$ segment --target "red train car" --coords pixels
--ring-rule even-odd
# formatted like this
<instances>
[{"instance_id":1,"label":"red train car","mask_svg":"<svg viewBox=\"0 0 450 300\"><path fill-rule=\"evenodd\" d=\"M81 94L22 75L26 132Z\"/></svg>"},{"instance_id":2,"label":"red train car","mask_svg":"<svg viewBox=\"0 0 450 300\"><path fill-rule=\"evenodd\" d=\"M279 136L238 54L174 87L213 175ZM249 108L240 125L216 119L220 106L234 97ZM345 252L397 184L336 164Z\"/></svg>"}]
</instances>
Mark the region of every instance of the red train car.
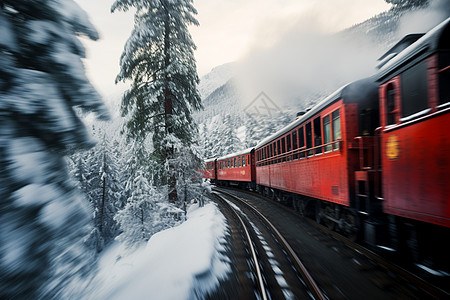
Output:
<instances>
[{"instance_id":1,"label":"red train car","mask_svg":"<svg viewBox=\"0 0 450 300\"><path fill-rule=\"evenodd\" d=\"M373 78L369 78L349 84L328 97L294 122L260 143L256 147L256 162L257 182L268 194L274 189L293 193L289 200L293 202L294 206L303 210L308 214L314 213L317 218L325 217L335 223L348 224L347 231L355 230L357 217L354 211L343 210L339 208L352 206L355 196L355 172L358 168L359 159L355 137L359 136L372 135L378 124L377 86ZM321 199L327 202L310 201L311 199Z\"/></svg>"},{"instance_id":2,"label":"red train car","mask_svg":"<svg viewBox=\"0 0 450 300\"><path fill-rule=\"evenodd\" d=\"M216 171L217 171L216 164L216 158L210 158L212 159L205 160L205 169L202 170L203 178L212 180L213 181L215 180L217 176Z\"/></svg>"},{"instance_id":3,"label":"red train car","mask_svg":"<svg viewBox=\"0 0 450 300\"><path fill-rule=\"evenodd\" d=\"M222 157L218 158L216 163L217 165L217 180L219 184L232 185L236 185L253 188L256 180L255 169L254 151L253 147L245 150Z\"/></svg>"},{"instance_id":4,"label":"red train car","mask_svg":"<svg viewBox=\"0 0 450 300\"><path fill-rule=\"evenodd\" d=\"M382 194L384 209L387 213L447 227L450 227L450 132L448 128L450 124L450 18L429 32L384 65L379 71L380 91L381 135Z\"/></svg>"},{"instance_id":5,"label":"red train car","mask_svg":"<svg viewBox=\"0 0 450 300\"><path fill-rule=\"evenodd\" d=\"M445 264L447 269L450 270L449 245L445 242L450 236L450 133L448 127L450 123L450 17L448 19L421 37L401 52L391 54L392 58L379 69L378 76L380 97L381 127L379 131L381 148L382 183L379 194L385 212L396 217L394 221L397 226L398 235L409 236L410 243L418 243L418 261L424 261L431 257L447 257L438 268Z\"/></svg>"}]
</instances>

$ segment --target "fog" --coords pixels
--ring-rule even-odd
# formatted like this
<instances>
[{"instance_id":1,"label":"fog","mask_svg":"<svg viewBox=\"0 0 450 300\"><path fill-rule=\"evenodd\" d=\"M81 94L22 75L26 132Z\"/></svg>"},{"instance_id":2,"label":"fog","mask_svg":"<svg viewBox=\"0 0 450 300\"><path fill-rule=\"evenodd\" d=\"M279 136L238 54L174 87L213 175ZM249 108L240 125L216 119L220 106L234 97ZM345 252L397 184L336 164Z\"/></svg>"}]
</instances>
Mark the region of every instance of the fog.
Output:
<instances>
[{"instance_id":1,"label":"fog","mask_svg":"<svg viewBox=\"0 0 450 300\"><path fill-rule=\"evenodd\" d=\"M433 0L430 4L429 8L424 10L420 10L413 12L408 13L401 18L399 27L397 33L397 38L400 38L407 34L412 33L416 33L427 32L439 23L444 20L450 16L450 0Z\"/></svg>"},{"instance_id":2,"label":"fog","mask_svg":"<svg viewBox=\"0 0 450 300\"><path fill-rule=\"evenodd\" d=\"M239 62L236 72L238 85L243 95L243 105L249 104L262 90L281 107L292 106L298 109L303 109L347 83L362 78L370 76L375 73L378 58L404 35L409 33L426 32L448 16L449 0L438 0L431 3L430 8L405 14L400 20L397 31L378 33L368 32L372 30L377 31L377 23L370 23L361 29L342 32L330 32L327 20L321 12L316 10L306 12L299 16L294 24L289 27L276 24L272 26L270 43L264 39L256 42L245 57ZM345 8L337 9L335 16L345 16Z\"/></svg>"}]
</instances>

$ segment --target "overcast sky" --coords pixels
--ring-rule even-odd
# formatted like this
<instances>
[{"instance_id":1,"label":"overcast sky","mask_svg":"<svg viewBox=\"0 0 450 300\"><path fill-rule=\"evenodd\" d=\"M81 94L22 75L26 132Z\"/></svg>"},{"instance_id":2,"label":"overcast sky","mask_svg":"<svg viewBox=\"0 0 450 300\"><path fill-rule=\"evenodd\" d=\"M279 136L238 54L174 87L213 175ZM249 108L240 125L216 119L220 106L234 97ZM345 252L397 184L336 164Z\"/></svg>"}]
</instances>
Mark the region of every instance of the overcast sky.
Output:
<instances>
[{"instance_id":1,"label":"overcast sky","mask_svg":"<svg viewBox=\"0 0 450 300\"><path fill-rule=\"evenodd\" d=\"M337 31L361 22L381 12L386 11L390 7L382 0L230 0L195 0L194 5L199 13L197 17L200 23L199 27L191 28L191 33L197 46L196 57L199 76L203 76L214 67L231 61L235 61L247 55L256 47L269 47L274 43L286 32L305 18L313 18L320 31L329 32ZM130 34L133 24L133 12L117 12L111 15L110 8L114 0L76 0L87 12L100 34L101 40L94 42L83 40L86 47L88 56L85 62L88 75L96 88L105 96L109 96L117 90L114 84L114 80L119 70L118 62L124 45Z\"/></svg>"}]
</instances>

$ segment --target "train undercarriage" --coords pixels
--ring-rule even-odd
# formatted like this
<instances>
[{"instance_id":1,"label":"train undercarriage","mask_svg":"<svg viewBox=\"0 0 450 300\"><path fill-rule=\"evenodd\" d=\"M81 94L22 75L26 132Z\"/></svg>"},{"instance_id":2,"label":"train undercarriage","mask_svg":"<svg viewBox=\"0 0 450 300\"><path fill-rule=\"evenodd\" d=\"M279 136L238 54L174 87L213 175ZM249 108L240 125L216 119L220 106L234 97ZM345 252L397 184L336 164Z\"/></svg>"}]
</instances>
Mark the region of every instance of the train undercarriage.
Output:
<instances>
[{"instance_id":1,"label":"train undercarriage","mask_svg":"<svg viewBox=\"0 0 450 300\"><path fill-rule=\"evenodd\" d=\"M349 239L365 245L375 251L391 257L400 262L405 263L413 262L418 267L433 275L446 277L450 276L450 244L448 240L450 233L449 229L421 222L381 213L381 204L372 205L372 209L364 211L317 199L259 185L255 183L241 182L215 181L215 184L222 186L235 187L257 192L263 196L291 208L300 214L311 219L333 231L337 232Z\"/></svg>"}]
</instances>

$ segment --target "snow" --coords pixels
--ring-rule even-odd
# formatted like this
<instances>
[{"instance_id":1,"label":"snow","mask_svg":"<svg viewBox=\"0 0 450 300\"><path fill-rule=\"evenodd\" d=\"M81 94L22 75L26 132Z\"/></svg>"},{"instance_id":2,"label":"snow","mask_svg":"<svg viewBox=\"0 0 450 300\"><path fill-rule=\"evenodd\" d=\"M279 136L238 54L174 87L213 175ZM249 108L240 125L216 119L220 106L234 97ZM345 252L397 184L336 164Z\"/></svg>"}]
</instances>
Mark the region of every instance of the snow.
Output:
<instances>
[{"instance_id":1,"label":"snow","mask_svg":"<svg viewBox=\"0 0 450 300\"><path fill-rule=\"evenodd\" d=\"M179 226L155 234L146 245L126 257L122 258L126 250L122 245L118 244L107 250L100 262L100 271L97 279L101 286L86 299L131 299L135 300L144 299L194 299L214 290L219 285L219 280L224 279L231 270L229 260L224 254L225 248L225 237L227 230L225 218L214 204L210 203L201 208L194 204L189 210L187 221Z\"/></svg>"}]
</instances>

